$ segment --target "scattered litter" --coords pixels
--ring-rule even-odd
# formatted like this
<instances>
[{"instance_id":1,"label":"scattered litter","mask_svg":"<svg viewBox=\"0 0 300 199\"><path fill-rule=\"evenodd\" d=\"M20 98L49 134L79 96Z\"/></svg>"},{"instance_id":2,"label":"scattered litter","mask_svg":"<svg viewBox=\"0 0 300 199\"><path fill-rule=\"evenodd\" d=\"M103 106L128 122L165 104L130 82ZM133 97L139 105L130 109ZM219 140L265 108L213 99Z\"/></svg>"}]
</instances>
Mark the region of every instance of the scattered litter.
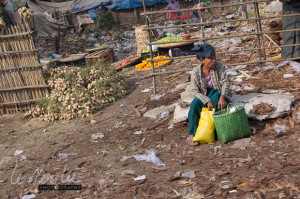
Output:
<instances>
[{"instance_id":1,"label":"scattered litter","mask_svg":"<svg viewBox=\"0 0 300 199\"><path fill-rule=\"evenodd\" d=\"M292 74L284 74L283 77L285 78L289 78L295 76Z\"/></svg>"},{"instance_id":2,"label":"scattered litter","mask_svg":"<svg viewBox=\"0 0 300 199\"><path fill-rule=\"evenodd\" d=\"M115 127L115 128L119 128L122 123L123 122L116 122Z\"/></svg>"},{"instance_id":3,"label":"scattered litter","mask_svg":"<svg viewBox=\"0 0 300 199\"><path fill-rule=\"evenodd\" d=\"M135 175L135 171L131 170L125 170L121 172L122 177L123 176L128 175Z\"/></svg>"},{"instance_id":4,"label":"scattered litter","mask_svg":"<svg viewBox=\"0 0 300 199\"><path fill-rule=\"evenodd\" d=\"M142 134L142 130L134 132L134 135L138 135Z\"/></svg>"},{"instance_id":5,"label":"scattered litter","mask_svg":"<svg viewBox=\"0 0 300 199\"><path fill-rule=\"evenodd\" d=\"M66 159L67 158L70 156L76 156L79 154L75 153L63 153L59 152L58 156Z\"/></svg>"},{"instance_id":6,"label":"scattered litter","mask_svg":"<svg viewBox=\"0 0 300 199\"><path fill-rule=\"evenodd\" d=\"M221 181L221 184L228 183L230 183L230 181L226 180L225 181Z\"/></svg>"},{"instance_id":7,"label":"scattered litter","mask_svg":"<svg viewBox=\"0 0 300 199\"><path fill-rule=\"evenodd\" d=\"M97 39L93 37L90 37L86 40L89 41L95 41L96 43Z\"/></svg>"},{"instance_id":8,"label":"scattered litter","mask_svg":"<svg viewBox=\"0 0 300 199\"><path fill-rule=\"evenodd\" d=\"M164 168L165 164L156 156L156 153L154 149L151 149L147 151L146 154L140 155L133 155L134 158L138 161L144 161L142 160L149 162L151 162L157 165L158 166L163 166Z\"/></svg>"},{"instance_id":9,"label":"scattered litter","mask_svg":"<svg viewBox=\"0 0 300 199\"><path fill-rule=\"evenodd\" d=\"M280 91L278 90L270 89L266 89L260 92L263 92L261 93L269 94L280 93Z\"/></svg>"},{"instance_id":10,"label":"scattered litter","mask_svg":"<svg viewBox=\"0 0 300 199\"><path fill-rule=\"evenodd\" d=\"M173 93L177 91L174 87L173 89L170 89L166 91L172 93Z\"/></svg>"},{"instance_id":11,"label":"scattered litter","mask_svg":"<svg viewBox=\"0 0 300 199\"><path fill-rule=\"evenodd\" d=\"M178 184L188 184L192 182L193 181L190 180L186 181L179 181Z\"/></svg>"},{"instance_id":12,"label":"scattered litter","mask_svg":"<svg viewBox=\"0 0 300 199\"><path fill-rule=\"evenodd\" d=\"M66 133L67 136L72 135L74 134L71 133Z\"/></svg>"},{"instance_id":13,"label":"scattered litter","mask_svg":"<svg viewBox=\"0 0 300 199\"><path fill-rule=\"evenodd\" d=\"M239 186L246 186L248 184L246 183L241 183L243 184L239 184Z\"/></svg>"},{"instance_id":14,"label":"scattered litter","mask_svg":"<svg viewBox=\"0 0 300 199\"><path fill-rule=\"evenodd\" d=\"M101 151L105 157L107 155L110 153L107 151L103 150Z\"/></svg>"},{"instance_id":15,"label":"scattered litter","mask_svg":"<svg viewBox=\"0 0 300 199\"><path fill-rule=\"evenodd\" d=\"M124 107L124 104L122 104L121 103L120 108Z\"/></svg>"},{"instance_id":16,"label":"scattered litter","mask_svg":"<svg viewBox=\"0 0 300 199\"><path fill-rule=\"evenodd\" d=\"M217 181L215 177L215 174L213 174L213 176L208 180L213 181Z\"/></svg>"},{"instance_id":17,"label":"scattered litter","mask_svg":"<svg viewBox=\"0 0 300 199\"><path fill-rule=\"evenodd\" d=\"M99 182L100 185L109 184L111 184L115 182L114 180L102 179L100 179Z\"/></svg>"},{"instance_id":18,"label":"scattered litter","mask_svg":"<svg viewBox=\"0 0 300 199\"><path fill-rule=\"evenodd\" d=\"M251 91L255 89L253 88L248 85L243 85L244 90Z\"/></svg>"},{"instance_id":19,"label":"scattered litter","mask_svg":"<svg viewBox=\"0 0 300 199\"><path fill-rule=\"evenodd\" d=\"M121 151L122 150L126 149L126 147L122 147L119 143L118 146Z\"/></svg>"},{"instance_id":20,"label":"scattered litter","mask_svg":"<svg viewBox=\"0 0 300 199\"><path fill-rule=\"evenodd\" d=\"M182 176L185 177L190 177L188 178L192 179L196 177L195 175L195 172L194 171L190 171L188 172L182 173Z\"/></svg>"},{"instance_id":21,"label":"scattered litter","mask_svg":"<svg viewBox=\"0 0 300 199\"><path fill-rule=\"evenodd\" d=\"M273 144L276 142L273 140L268 140L268 143Z\"/></svg>"},{"instance_id":22,"label":"scattered litter","mask_svg":"<svg viewBox=\"0 0 300 199\"><path fill-rule=\"evenodd\" d=\"M242 90L240 86L235 85L231 85L230 88L232 90L237 92Z\"/></svg>"},{"instance_id":23,"label":"scattered litter","mask_svg":"<svg viewBox=\"0 0 300 199\"><path fill-rule=\"evenodd\" d=\"M91 124L93 124L97 123L97 121L92 119L91 122Z\"/></svg>"},{"instance_id":24,"label":"scattered litter","mask_svg":"<svg viewBox=\"0 0 300 199\"><path fill-rule=\"evenodd\" d=\"M285 125L279 125L275 124L274 128L275 132L277 132L279 134L282 132L286 133L284 132L286 132L286 128Z\"/></svg>"},{"instance_id":25,"label":"scattered litter","mask_svg":"<svg viewBox=\"0 0 300 199\"><path fill-rule=\"evenodd\" d=\"M121 158L120 161L122 162L127 160L128 159L134 157L132 156L125 156Z\"/></svg>"},{"instance_id":26,"label":"scattered litter","mask_svg":"<svg viewBox=\"0 0 300 199\"><path fill-rule=\"evenodd\" d=\"M31 195L26 195L21 198L22 199L31 199L36 198L36 195L34 194L29 194Z\"/></svg>"},{"instance_id":27,"label":"scattered litter","mask_svg":"<svg viewBox=\"0 0 300 199\"><path fill-rule=\"evenodd\" d=\"M237 78L234 80L240 83L243 81L241 78Z\"/></svg>"},{"instance_id":28,"label":"scattered litter","mask_svg":"<svg viewBox=\"0 0 300 199\"><path fill-rule=\"evenodd\" d=\"M232 190L230 191L228 192L230 193L237 193L237 190Z\"/></svg>"},{"instance_id":29,"label":"scattered litter","mask_svg":"<svg viewBox=\"0 0 300 199\"><path fill-rule=\"evenodd\" d=\"M228 15L224 18L229 19L234 19L238 16L234 14L230 14L232 15Z\"/></svg>"},{"instance_id":30,"label":"scattered litter","mask_svg":"<svg viewBox=\"0 0 300 199\"><path fill-rule=\"evenodd\" d=\"M293 71L294 70L298 73L300 73L300 63L295 61L290 61L289 64L293 67Z\"/></svg>"},{"instance_id":31,"label":"scattered litter","mask_svg":"<svg viewBox=\"0 0 300 199\"><path fill-rule=\"evenodd\" d=\"M94 140L98 139L99 138L103 138L104 136L104 134L102 133L95 133L97 134L92 134L91 138Z\"/></svg>"},{"instance_id":32,"label":"scattered litter","mask_svg":"<svg viewBox=\"0 0 300 199\"><path fill-rule=\"evenodd\" d=\"M153 98L152 96L150 100L153 101L154 100L158 100L165 96L165 94L157 94L153 96Z\"/></svg>"},{"instance_id":33,"label":"scattered litter","mask_svg":"<svg viewBox=\"0 0 300 199\"><path fill-rule=\"evenodd\" d=\"M234 68L235 70L242 69L246 68L248 66L246 65L239 65Z\"/></svg>"},{"instance_id":34,"label":"scattered litter","mask_svg":"<svg viewBox=\"0 0 300 199\"><path fill-rule=\"evenodd\" d=\"M234 144L230 147L233 148L238 148L242 150L246 150L244 149L249 146L252 141L252 139L250 138L242 138L244 139L239 139L234 141Z\"/></svg>"},{"instance_id":35,"label":"scattered litter","mask_svg":"<svg viewBox=\"0 0 300 199\"><path fill-rule=\"evenodd\" d=\"M134 177L134 181L138 181L146 179L146 176L144 174L143 176L139 176L135 178Z\"/></svg>"},{"instance_id":36,"label":"scattered litter","mask_svg":"<svg viewBox=\"0 0 300 199\"><path fill-rule=\"evenodd\" d=\"M228 185L224 185L220 188L224 189L228 189L230 187Z\"/></svg>"},{"instance_id":37,"label":"scattered litter","mask_svg":"<svg viewBox=\"0 0 300 199\"><path fill-rule=\"evenodd\" d=\"M159 118L161 118L161 119L166 117L169 116L169 111L164 111L160 114Z\"/></svg>"},{"instance_id":38,"label":"scattered litter","mask_svg":"<svg viewBox=\"0 0 300 199\"><path fill-rule=\"evenodd\" d=\"M215 146L214 149L214 153L215 155L218 151L218 150L222 148L222 146Z\"/></svg>"},{"instance_id":39,"label":"scattered litter","mask_svg":"<svg viewBox=\"0 0 300 199\"><path fill-rule=\"evenodd\" d=\"M25 151L20 150L16 150L14 154L14 156L16 156L23 153Z\"/></svg>"},{"instance_id":40,"label":"scattered litter","mask_svg":"<svg viewBox=\"0 0 300 199\"><path fill-rule=\"evenodd\" d=\"M204 31L204 33L207 33L212 31L214 29L210 28L205 28Z\"/></svg>"},{"instance_id":41,"label":"scattered litter","mask_svg":"<svg viewBox=\"0 0 300 199\"><path fill-rule=\"evenodd\" d=\"M238 72L232 69L228 69L230 70L226 71L226 73L229 77L229 75L234 76L238 75Z\"/></svg>"},{"instance_id":42,"label":"scattered litter","mask_svg":"<svg viewBox=\"0 0 300 199\"><path fill-rule=\"evenodd\" d=\"M23 155L21 155L20 160L21 161L27 160L27 157Z\"/></svg>"},{"instance_id":43,"label":"scattered litter","mask_svg":"<svg viewBox=\"0 0 300 199\"><path fill-rule=\"evenodd\" d=\"M148 87L146 90L145 88L142 92L142 93L146 93L150 91L150 89Z\"/></svg>"}]
</instances>

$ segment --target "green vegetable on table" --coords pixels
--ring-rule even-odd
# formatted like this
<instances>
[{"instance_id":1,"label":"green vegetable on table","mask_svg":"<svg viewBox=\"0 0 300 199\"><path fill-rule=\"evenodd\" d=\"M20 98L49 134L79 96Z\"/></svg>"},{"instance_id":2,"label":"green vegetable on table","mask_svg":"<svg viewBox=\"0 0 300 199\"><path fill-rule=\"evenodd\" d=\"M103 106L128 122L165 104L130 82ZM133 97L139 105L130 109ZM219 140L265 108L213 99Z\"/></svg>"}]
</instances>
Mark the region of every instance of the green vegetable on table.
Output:
<instances>
[{"instance_id":1,"label":"green vegetable on table","mask_svg":"<svg viewBox=\"0 0 300 199\"><path fill-rule=\"evenodd\" d=\"M142 53L146 53L150 52L150 49L146 49L142 50ZM158 51L156 49L151 51L154 51L152 52Z\"/></svg>"},{"instance_id":2,"label":"green vegetable on table","mask_svg":"<svg viewBox=\"0 0 300 199\"><path fill-rule=\"evenodd\" d=\"M172 42L177 41L181 41L184 39L180 36L175 36L177 37L165 37L161 39L156 41L156 43L165 42Z\"/></svg>"}]
</instances>

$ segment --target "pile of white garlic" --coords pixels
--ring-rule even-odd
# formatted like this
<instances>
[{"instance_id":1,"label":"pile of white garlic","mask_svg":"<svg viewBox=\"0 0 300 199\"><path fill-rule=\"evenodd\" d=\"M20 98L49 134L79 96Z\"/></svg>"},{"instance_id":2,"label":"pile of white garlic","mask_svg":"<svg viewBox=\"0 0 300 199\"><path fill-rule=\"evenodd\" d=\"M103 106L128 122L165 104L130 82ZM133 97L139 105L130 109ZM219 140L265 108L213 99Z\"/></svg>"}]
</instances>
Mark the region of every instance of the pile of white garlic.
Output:
<instances>
[{"instance_id":1,"label":"pile of white garlic","mask_svg":"<svg viewBox=\"0 0 300 199\"><path fill-rule=\"evenodd\" d=\"M27 9L26 7L21 7L23 8L19 8L18 11L19 14L24 21L29 21L33 14L31 9Z\"/></svg>"},{"instance_id":2,"label":"pile of white garlic","mask_svg":"<svg viewBox=\"0 0 300 199\"><path fill-rule=\"evenodd\" d=\"M127 93L124 86L120 82L124 80L117 73L110 76L106 76L101 69L91 68L84 76L83 69L75 67L61 67L59 68L50 69L49 73L51 78L48 81L51 91L49 96L46 100L46 104L38 105L31 110L25 113L25 117L39 117L40 121L52 122L55 120L68 120L79 117L82 118L90 115L95 108L101 108L115 101L116 92L118 93L117 97L123 96ZM110 86L105 86L108 82ZM103 86L96 85L102 83Z\"/></svg>"}]
</instances>

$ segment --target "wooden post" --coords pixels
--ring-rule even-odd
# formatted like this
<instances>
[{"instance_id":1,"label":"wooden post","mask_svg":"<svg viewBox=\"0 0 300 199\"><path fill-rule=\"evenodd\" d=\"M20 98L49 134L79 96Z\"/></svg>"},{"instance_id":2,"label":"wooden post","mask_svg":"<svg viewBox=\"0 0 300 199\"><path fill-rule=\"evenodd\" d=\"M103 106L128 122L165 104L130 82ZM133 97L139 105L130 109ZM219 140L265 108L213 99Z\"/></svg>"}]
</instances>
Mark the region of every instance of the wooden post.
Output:
<instances>
[{"instance_id":1,"label":"wooden post","mask_svg":"<svg viewBox=\"0 0 300 199\"><path fill-rule=\"evenodd\" d=\"M135 21L139 21L140 19L139 12L137 8L134 8Z\"/></svg>"},{"instance_id":2,"label":"wooden post","mask_svg":"<svg viewBox=\"0 0 300 199\"><path fill-rule=\"evenodd\" d=\"M56 36L55 37L55 52L56 54L60 54L60 25L58 25L58 31Z\"/></svg>"},{"instance_id":3,"label":"wooden post","mask_svg":"<svg viewBox=\"0 0 300 199\"><path fill-rule=\"evenodd\" d=\"M153 60L153 54L151 40L151 30L148 30L149 41L150 53L150 59ZM154 74L153 77L153 88L154 96L157 92L156 83L156 79ZM151 64L152 70L152 74L156 73L155 72L154 66L154 62L152 60ZM147 16L145 15L147 28L149 28L149 20ZM146 9L145 0L143 0L144 15L146 12Z\"/></svg>"}]
</instances>

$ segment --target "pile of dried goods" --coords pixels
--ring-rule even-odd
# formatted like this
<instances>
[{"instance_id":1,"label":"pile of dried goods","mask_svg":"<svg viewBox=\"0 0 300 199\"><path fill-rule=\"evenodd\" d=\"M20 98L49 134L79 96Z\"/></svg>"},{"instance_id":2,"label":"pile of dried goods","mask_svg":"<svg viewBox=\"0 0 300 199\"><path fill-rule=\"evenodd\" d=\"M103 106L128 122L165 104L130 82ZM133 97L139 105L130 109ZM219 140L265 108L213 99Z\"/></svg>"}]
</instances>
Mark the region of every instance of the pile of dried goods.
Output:
<instances>
[{"instance_id":1,"label":"pile of dried goods","mask_svg":"<svg viewBox=\"0 0 300 199\"><path fill-rule=\"evenodd\" d=\"M93 66L80 68L74 67L63 67L51 69L49 72L50 77L47 83L51 86L50 96L39 102L35 108L25 113L25 117L39 117L41 121L51 122L55 120L72 119L78 117L82 118L89 115L94 111L98 110L126 94L126 83L122 76L114 71L112 69L110 65L105 65L97 64Z\"/></svg>"}]
</instances>

